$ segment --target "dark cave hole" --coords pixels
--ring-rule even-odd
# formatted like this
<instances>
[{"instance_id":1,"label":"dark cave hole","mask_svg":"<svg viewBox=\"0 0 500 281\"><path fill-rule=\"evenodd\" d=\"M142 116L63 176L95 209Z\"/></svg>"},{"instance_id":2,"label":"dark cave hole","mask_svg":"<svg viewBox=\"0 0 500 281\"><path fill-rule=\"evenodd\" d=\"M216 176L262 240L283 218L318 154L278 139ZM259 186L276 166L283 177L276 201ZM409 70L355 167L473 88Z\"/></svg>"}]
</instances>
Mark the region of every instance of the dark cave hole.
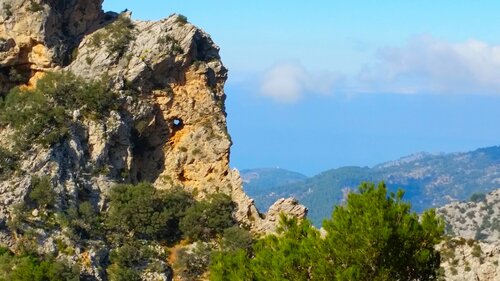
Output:
<instances>
[{"instance_id":1,"label":"dark cave hole","mask_svg":"<svg viewBox=\"0 0 500 281\"><path fill-rule=\"evenodd\" d=\"M133 148L132 150L134 155L142 155L147 151L150 146L149 142L147 137L140 134L136 129L132 129L131 135L131 139L133 144Z\"/></svg>"},{"instance_id":2,"label":"dark cave hole","mask_svg":"<svg viewBox=\"0 0 500 281\"><path fill-rule=\"evenodd\" d=\"M172 123L174 128L177 129L179 129L183 127L183 123L181 119L177 118L173 119Z\"/></svg>"}]
</instances>

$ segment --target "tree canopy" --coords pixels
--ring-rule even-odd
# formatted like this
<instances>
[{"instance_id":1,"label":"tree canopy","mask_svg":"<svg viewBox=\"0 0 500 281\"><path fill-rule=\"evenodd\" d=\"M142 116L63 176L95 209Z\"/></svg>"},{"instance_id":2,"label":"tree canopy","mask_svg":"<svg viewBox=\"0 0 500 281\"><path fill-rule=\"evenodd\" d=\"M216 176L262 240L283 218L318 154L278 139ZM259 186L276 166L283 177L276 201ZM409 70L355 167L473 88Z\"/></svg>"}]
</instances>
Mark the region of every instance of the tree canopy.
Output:
<instances>
[{"instance_id":1,"label":"tree canopy","mask_svg":"<svg viewBox=\"0 0 500 281\"><path fill-rule=\"evenodd\" d=\"M403 201L403 191L388 194L385 184L381 183L377 186L371 183L363 183L359 188L359 192L349 194L346 204L335 208L330 219L324 221L323 226L326 233L322 238L319 231L312 227L308 220L303 221L282 217L281 226L277 235L270 235L256 242L251 250L239 249L224 250L213 255L211 266L211 280L436 280L440 262L440 255L433 247L440 241L444 231L444 225L432 209L419 216L412 211L409 203Z\"/></svg>"}]
</instances>

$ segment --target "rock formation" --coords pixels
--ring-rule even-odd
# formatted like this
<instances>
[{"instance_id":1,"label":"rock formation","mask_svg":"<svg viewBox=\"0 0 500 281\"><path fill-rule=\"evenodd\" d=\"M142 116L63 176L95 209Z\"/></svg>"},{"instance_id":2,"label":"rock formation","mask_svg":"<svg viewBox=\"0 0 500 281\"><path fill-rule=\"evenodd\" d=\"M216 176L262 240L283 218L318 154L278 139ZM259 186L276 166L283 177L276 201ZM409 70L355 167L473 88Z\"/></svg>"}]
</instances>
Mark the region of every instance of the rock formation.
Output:
<instances>
[{"instance_id":1,"label":"rock formation","mask_svg":"<svg viewBox=\"0 0 500 281\"><path fill-rule=\"evenodd\" d=\"M483 281L496 280L500 279L500 188L488 194L477 194L473 196L474 201L466 202L455 202L439 208L436 212L445 218L447 234L454 237L444 242L440 245L440 249L442 256L442 266L447 280L460 281L472 280Z\"/></svg>"},{"instance_id":2,"label":"rock formation","mask_svg":"<svg viewBox=\"0 0 500 281\"><path fill-rule=\"evenodd\" d=\"M0 9L0 63L1 67L0 82L0 92L4 92L20 82L27 82L33 77L37 78L37 73L61 67L67 64L74 48L84 35L99 27L112 19L112 14L104 14L101 8L102 0L90 0L86 1L70 0L66 1L48 0L3 0Z\"/></svg>"},{"instance_id":3,"label":"rock formation","mask_svg":"<svg viewBox=\"0 0 500 281\"><path fill-rule=\"evenodd\" d=\"M74 205L83 190L101 208L106 208L104 196L111 186L118 182L152 182L157 189L164 189L179 186L194 193L200 200L213 192L229 194L237 205L235 216L238 222L256 233L273 232L279 212L290 212L294 216L304 217L307 210L292 200L280 200L267 217L258 212L252 200L243 192L239 172L228 167L231 142L226 125L224 84L228 73L220 59L219 49L207 34L186 21L183 16L173 15L161 21L131 21L129 13L104 13L101 9L102 0L3 0L0 9L0 94L4 94L14 86L33 87L45 73L55 71L70 72L87 79L103 78L120 94L119 99L123 105L120 110L114 110L103 120L82 117L78 109L73 112L73 120L68 139L49 148L35 144L20 155L19 173L0 182L0 218L4 222L12 217L13 207L27 197L33 175L49 175L58 192L57 207L62 208ZM97 246L88 251L75 253L78 257L89 261L88 274L95 276L101 255ZM58 233L42 233L40 242L46 252L50 252ZM2 147L12 147L10 127L0 128L0 143ZM3 230L0 239L11 246L16 238Z\"/></svg>"},{"instance_id":4,"label":"rock formation","mask_svg":"<svg viewBox=\"0 0 500 281\"><path fill-rule=\"evenodd\" d=\"M442 215L447 223L447 231L449 235L458 236L468 239L472 239L481 240L490 243L496 243L500 242L500 188L488 194L477 194L473 196L474 201L466 202L453 202L438 209L438 214Z\"/></svg>"},{"instance_id":5,"label":"rock formation","mask_svg":"<svg viewBox=\"0 0 500 281\"><path fill-rule=\"evenodd\" d=\"M443 276L445 280L454 281L491 281L500 279L500 245L496 244L491 244L473 240L471 239L467 240L460 237L456 237L442 243L438 247L441 253L441 264Z\"/></svg>"}]
</instances>

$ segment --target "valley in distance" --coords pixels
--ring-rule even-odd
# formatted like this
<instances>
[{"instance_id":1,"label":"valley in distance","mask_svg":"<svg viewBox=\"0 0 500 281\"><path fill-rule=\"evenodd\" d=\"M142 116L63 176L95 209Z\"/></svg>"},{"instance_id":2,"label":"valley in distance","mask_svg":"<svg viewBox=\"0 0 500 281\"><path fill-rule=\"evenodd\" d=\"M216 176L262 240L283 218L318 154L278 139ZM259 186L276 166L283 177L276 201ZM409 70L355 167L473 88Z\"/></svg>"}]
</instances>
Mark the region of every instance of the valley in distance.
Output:
<instances>
[{"instance_id":1,"label":"valley in distance","mask_svg":"<svg viewBox=\"0 0 500 281\"><path fill-rule=\"evenodd\" d=\"M267 210L271 204L280 198L294 197L307 207L309 211L308 216L316 226L320 227L323 219L329 218L334 206L342 204L349 192L356 191L357 186L362 182L377 182L384 181L390 191L395 192L400 188L405 191L405 200L411 202L413 210L419 213L426 209L441 207L448 203L473 199L490 192L500 187L500 146L493 146L468 152L454 153L438 153L434 154L421 152L370 167L346 166L328 170L312 177L308 177L300 173L280 168L268 168L246 169L241 170L245 192L256 201L256 206L263 211Z\"/></svg>"}]
</instances>

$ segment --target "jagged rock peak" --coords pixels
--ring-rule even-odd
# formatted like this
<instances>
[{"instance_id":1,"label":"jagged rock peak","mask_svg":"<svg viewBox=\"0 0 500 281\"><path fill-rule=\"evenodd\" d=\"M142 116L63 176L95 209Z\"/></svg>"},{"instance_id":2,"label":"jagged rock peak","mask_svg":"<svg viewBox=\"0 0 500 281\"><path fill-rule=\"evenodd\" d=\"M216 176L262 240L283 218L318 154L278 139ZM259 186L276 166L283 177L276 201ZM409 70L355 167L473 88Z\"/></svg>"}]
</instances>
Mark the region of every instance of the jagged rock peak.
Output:
<instances>
[{"instance_id":1,"label":"jagged rock peak","mask_svg":"<svg viewBox=\"0 0 500 281\"><path fill-rule=\"evenodd\" d=\"M8 182L0 182L0 215L8 218L12 204L24 200L31 185L30 177L37 174L50 176L59 193L62 207L78 202L78 190L87 189L102 207L104 196L111 185L117 182L151 182L159 189L180 186L197 194L198 199L219 192L229 194L237 204L236 219L256 232L266 232L274 230L269 221L276 222L277 213L266 218L257 211L252 200L243 192L239 173L229 168L230 137L227 131L226 121L224 84L227 78L227 71L220 59L218 47L205 32L191 24L182 15L173 15L161 21L133 21L128 14L103 13L101 0L68 1L44 0L4 0L0 9L0 93L4 93L14 86L24 84L31 88L46 72L57 71L70 72L87 79L105 78L120 95L121 107L111 112L106 119L97 120L82 118L77 109L73 114L70 136L62 142L49 148L33 147L22 156L20 165L22 172ZM307 211L295 202L285 201L276 206L276 212L291 210L303 217ZM3 142L9 131L0 129ZM128 91L133 91L135 96L127 96ZM88 169L101 172L92 174Z\"/></svg>"}]
</instances>

